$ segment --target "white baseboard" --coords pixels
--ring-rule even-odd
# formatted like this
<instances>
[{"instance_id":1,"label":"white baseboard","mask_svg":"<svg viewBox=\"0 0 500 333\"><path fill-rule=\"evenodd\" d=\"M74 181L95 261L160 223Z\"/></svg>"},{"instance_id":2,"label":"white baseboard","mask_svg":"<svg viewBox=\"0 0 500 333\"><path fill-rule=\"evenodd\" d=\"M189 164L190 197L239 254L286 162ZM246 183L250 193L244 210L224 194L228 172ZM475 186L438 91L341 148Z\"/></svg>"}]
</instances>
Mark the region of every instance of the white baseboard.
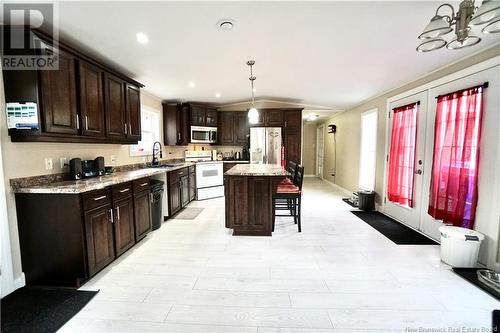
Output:
<instances>
[{"instance_id":1,"label":"white baseboard","mask_svg":"<svg viewBox=\"0 0 500 333\"><path fill-rule=\"evenodd\" d=\"M26 285L25 276L24 272L22 272L20 276L14 280L14 285L15 289L18 289L24 287Z\"/></svg>"},{"instance_id":2,"label":"white baseboard","mask_svg":"<svg viewBox=\"0 0 500 333\"><path fill-rule=\"evenodd\" d=\"M304 178L318 178L318 176L313 174L306 174L305 173Z\"/></svg>"},{"instance_id":3,"label":"white baseboard","mask_svg":"<svg viewBox=\"0 0 500 333\"><path fill-rule=\"evenodd\" d=\"M341 192L350 197L351 196L353 192L340 186L325 179L322 180L324 181L333 187L337 190Z\"/></svg>"}]
</instances>

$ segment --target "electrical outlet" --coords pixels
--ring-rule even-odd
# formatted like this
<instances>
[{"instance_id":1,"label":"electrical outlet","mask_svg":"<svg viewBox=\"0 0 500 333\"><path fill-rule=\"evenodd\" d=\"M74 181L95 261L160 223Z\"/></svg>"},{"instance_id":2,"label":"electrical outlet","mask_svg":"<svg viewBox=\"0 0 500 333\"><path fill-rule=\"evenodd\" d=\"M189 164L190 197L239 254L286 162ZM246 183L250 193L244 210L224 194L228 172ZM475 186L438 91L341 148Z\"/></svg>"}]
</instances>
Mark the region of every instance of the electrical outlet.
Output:
<instances>
[{"instance_id":1,"label":"electrical outlet","mask_svg":"<svg viewBox=\"0 0 500 333\"><path fill-rule=\"evenodd\" d=\"M53 168L53 163L52 158L45 158L45 169L48 170L52 170Z\"/></svg>"},{"instance_id":2,"label":"electrical outlet","mask_svg":"<svg viewBox=\"0 0 500 333\"><path fill-rule=\"evenodd\" d=\"M63 169L66 167L67 162L67 158L65 157L60 157L60 168Z\"/></svg>"}]
</instances>

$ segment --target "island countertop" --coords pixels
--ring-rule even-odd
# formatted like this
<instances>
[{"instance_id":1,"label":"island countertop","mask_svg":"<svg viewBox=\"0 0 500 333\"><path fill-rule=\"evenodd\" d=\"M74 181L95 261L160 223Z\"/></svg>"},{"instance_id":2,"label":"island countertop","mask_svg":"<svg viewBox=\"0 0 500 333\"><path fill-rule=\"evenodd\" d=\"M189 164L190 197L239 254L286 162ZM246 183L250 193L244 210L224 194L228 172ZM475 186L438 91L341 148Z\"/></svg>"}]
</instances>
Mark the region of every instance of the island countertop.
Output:
<instances>
[{"instance_id":1,"label":"island countertop","mask_svg":"<svg viewBox=\"0 0 500 333\"><path fill-rule=\"evenodd\" d=\"M226 172L225 175L230 176L278 176L285 177L290 174L279 165L263 164L237 164Z\"/></svg>"}]
</instances>

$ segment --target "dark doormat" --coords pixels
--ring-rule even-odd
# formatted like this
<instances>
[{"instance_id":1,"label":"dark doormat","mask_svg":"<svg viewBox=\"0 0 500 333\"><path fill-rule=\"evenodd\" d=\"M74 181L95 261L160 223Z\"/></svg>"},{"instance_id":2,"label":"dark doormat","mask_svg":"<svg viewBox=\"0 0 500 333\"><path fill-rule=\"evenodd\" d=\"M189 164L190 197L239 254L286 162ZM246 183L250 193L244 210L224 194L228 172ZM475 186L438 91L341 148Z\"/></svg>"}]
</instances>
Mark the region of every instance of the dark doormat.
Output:
<instances>
[{"instance_id":1,"label":"dark doormat","mask_svg":"<svg viewBox=\"0 0 500 333\"><path fill-rule=\"evenodd\" d=\"M395 243L399 245L439 245L437 242L419 233L389 217L384 215L379 212L350 211L355 215L381 233Z\"/></svg>"},{"instance_id":2,"label":"dark doormat","mask_svg":"<svg viewBox=\"0 0 500 333\"><path fill-rule=\"evenodd\" d=\"M66 288L24 287L1 299L1 333L16 332L55 332L80 311L97 293L97 291L80 291L73 289Z\"/></svg>"},{"instance_id":3,"label":"dark doormat","mask_svg":"<svg viewBox=\"0 0 500 333\"><path fill-rule=\"evenodd\" d=\"M491 295L495 298L500 301L500 294L493 289L479 281L477 274L477 271L481 268L462 268L452 267L453 271L460 276L477 287L481 289Z\"/></svg>"},{"instance_id":4,"label":"dark doormat","mask_svg":"<svg viewBox=\"0 0 500 333\"><path fill-rule=\"evenodd\" d=\"M350 199L351 198L342 198L342 201L346 203L355 208L359 207L353 203Z\"/></svg>"}]
</instances>

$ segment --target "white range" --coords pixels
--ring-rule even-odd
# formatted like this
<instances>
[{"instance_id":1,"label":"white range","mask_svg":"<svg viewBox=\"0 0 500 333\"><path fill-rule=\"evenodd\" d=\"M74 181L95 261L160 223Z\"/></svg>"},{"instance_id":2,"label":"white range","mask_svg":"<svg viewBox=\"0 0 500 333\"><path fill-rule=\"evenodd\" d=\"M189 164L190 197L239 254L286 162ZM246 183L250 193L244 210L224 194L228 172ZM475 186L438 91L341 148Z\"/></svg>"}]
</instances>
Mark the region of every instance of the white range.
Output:
<instances>
[{"instance_id":1,"label":"white range","mask_svg":"<svg viewBox=\"0 0 500 333\"><path fill-rule=\"evenodd\" d=\"M203 150L201 151L185 151L185 158L186 162L196 162L196 200L203 200L218 197L224 197L223 174L223 161L212 161L212 152L209 150Z\"/></svg>"}]
</instances>

